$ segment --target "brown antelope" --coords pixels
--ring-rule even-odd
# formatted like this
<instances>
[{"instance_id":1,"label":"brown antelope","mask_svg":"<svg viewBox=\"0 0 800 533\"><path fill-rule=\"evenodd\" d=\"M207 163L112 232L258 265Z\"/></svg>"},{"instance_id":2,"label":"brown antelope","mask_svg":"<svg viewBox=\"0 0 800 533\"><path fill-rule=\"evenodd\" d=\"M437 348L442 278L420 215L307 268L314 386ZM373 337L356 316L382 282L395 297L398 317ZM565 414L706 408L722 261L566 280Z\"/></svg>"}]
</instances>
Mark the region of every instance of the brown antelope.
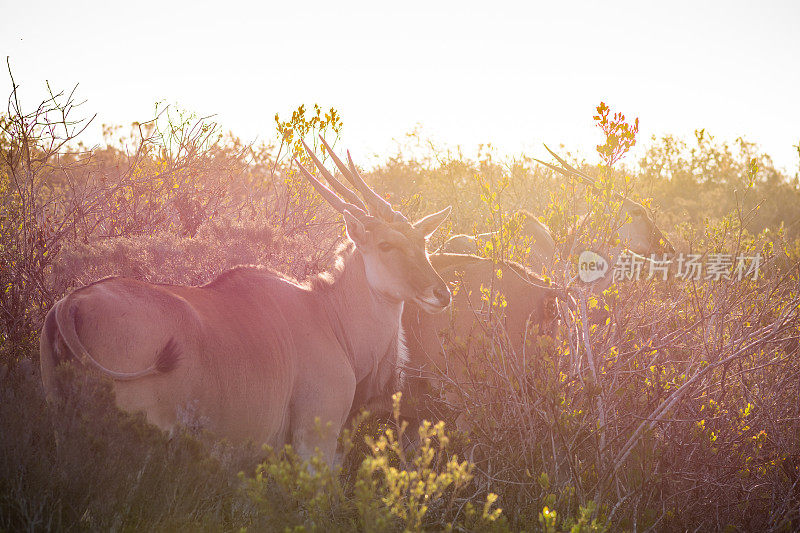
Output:
<instances>
[{"instance_id":1,"label":"brown antelope","mask_svg":"<svg viewBox=\"0 0 800 533\"><path fill-rule=\"evenodd\" d=\"M564 292L548 284L523 266L509 261L494 263L490 260L471 255L451 254L431 254L431 263L444 280L458 287L449 312L432 315L416 304L408 304L403 311L403 324L408 352L408 360L402 371L403 415L410 418L430 417L432 413L427 399L429 395L438 396L448 382L454 386L469 387L477 368L487 363L478 358L492 350L488 348L487 341L499 341L501 350L522 368L530 350L528 342L538 335L555 335L557 323L556 298ZM505 307L492 309L487 297L491 291L490 297L501 295L505 300ZM495 313L495 320L487 320L490 313ZM463 424L459 424L460 429L466 429Z\"/></svg>"},{"instance_id":2,"label":"brown antelope","mask_svg":"<svg viewBox=\"0 0 800 533\"><path fill-rule=\"evenodd\" d=\"M278 446L290 443L303 458L311 455L317 447L330 464L334 459L337 436L349 412L388 388L405 353L400 323L404 300L428 312L439 312L450 303L450 291L428 260L426 240L449 214L450 207L411 223L365 184L348 155L348 169L325 143L335 162L365 201L333 177L307 146L310 157L341 198L300 165L300 170L319 193L343 216L348 238L340 248L334 270L301 283L263 267L243 266L227 271L208 284L199 287L153 284L126 278L108 278L80 288L56 303L47 316L40 340L42 377L47 394L55 393L54 368L60 363L71 360L112 379L117 405L130 412L143 411L151 422L166 430L177 425L177 412L189 404L208 422L208 428L221 436Z\"/></svg>"},{"instance_id":3,"label":"brown antelope","mask_svg":"<svg viewBox=\"0 0 800 533\"><path fill-rule=\"evenodd\" d=\"M587 245L583 231L592 220L588 214L582 216L578 221L578 226L571 229L560 251L561 258L567 258L591 248L602 254L609 267L613 266L623 253L632 252L640 256L648 257L653 254L674 253L674 247L656 224L651 212L642 204L616 192L612 192L614 202L609 202L602 206L611 221L604 238L610 237L610 242L600 244L600 250L594 249L595 245ZM576 178L599 194L599 188L591 177L572 166L545 145L549 153L556 159L560 166L554 165L535 159L539 163L565 176ZM605 275L585 287L582 298L590 294L603 298L602 293L614 282L612 272L608 270ZM589 324L602 324L608 317L608 312L601 306L589 312L588 320Z\"/></svg>"}]
</instances>

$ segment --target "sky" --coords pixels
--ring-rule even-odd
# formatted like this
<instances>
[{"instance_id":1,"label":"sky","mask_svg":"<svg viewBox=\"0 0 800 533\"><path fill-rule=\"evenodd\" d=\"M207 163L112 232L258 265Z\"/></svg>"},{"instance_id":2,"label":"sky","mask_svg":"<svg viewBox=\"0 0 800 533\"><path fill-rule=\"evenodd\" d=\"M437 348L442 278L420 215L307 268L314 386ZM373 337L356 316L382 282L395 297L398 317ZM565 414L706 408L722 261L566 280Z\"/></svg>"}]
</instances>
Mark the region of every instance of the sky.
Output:
<instances>
[{"instance_id":1,"label":"sky","mask_svg":"<svg viewBox=\"0 0 800 533\"><path fill-rule=\"evenodd\" d=\"M68 89L79 83L77 95L86 101L82 113L99 115L83 141L98 142L101 124L127 124L152 118L155 101L164 101L215 119L226 129L247 140L273 140L275 112L286 118L300 104L335 107L345 120L340 145L350 148L357 161L369 167L393 153L404 134L417 128L440 145L461 146L467 156L475 156L478 144L491 142L501 156L524 153L541 158L546 155L542 143L565 147L596 163L595 145L602 141L591 117L600 101L640 121L639 154L652 135L674 134L691 140L694 129L704 128L718 139L731 141L740 136L757 143L789 176L798 172L800 131L800 1L694 1L646 2L588 1L552 2L415 2L324 2L150 1L139 2L0 0L0 56L9 58L24 106L36 106L48 80L53 87ZM12 85L5 71L0 76L0 91L9 95Z\"/></svg>"}]
</instances>

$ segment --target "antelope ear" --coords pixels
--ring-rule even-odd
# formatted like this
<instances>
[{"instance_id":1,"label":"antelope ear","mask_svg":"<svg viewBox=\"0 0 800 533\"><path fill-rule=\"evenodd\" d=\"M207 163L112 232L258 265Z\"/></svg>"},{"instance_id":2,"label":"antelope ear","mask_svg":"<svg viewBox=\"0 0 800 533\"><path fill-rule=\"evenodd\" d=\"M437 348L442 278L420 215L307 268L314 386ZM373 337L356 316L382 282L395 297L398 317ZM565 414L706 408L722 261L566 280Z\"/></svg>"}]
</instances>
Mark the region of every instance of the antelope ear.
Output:
<instances>
[{"instance_id":1,"label":"antelope ear","mask_svg":"<svg viewBox=\"0 0 800 533\"><path fill-rule=\"evenodd\" d=\"M342 213L344 218L347 235L357 246L364 244L367 236L365 228L362 222L346 208Z\"/></svg>"},{"instance_id":2,"label":"antelope ear","mask_svg":"<svg viewBox=\"0 0 800 533\"><path fill-rule=\"evenodd\" d=\"M444 221L449 215L451 211L451 207L449 205L448 207L436 213L431 214L421 219L412 225L414 228L419 230L424 234L427 239Z\"/></svg>"}]
</instances>

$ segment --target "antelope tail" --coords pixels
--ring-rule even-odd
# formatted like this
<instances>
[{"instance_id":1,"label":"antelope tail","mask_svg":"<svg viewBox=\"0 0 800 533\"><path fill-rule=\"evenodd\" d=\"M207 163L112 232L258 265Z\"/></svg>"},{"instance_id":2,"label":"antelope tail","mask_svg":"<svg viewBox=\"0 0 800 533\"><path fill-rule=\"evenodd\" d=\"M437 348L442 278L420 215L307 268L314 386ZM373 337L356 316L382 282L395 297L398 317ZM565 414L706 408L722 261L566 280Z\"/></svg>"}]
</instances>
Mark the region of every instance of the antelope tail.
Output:
<instances>
[{"instance_id":1,"label":"antelope tail","mask_svg":"<svg viewBox=\"0 0 800 533\"><path fill-rule=\"evenodd\" d=\"M134 372L118 372L105 367L93 358L81 341L76 331L76 303L70 296L56 304L55 315L57 328L66 345L72 353L76 357L84 364L93 368L115 380L122 381L133 380L168 370L170 366L163 363L161 354L152 365L142 370ZM161 353L170 352L167 357L176 358L172 354L177 353L172 339Z\"/></svg>"}]
</instances>

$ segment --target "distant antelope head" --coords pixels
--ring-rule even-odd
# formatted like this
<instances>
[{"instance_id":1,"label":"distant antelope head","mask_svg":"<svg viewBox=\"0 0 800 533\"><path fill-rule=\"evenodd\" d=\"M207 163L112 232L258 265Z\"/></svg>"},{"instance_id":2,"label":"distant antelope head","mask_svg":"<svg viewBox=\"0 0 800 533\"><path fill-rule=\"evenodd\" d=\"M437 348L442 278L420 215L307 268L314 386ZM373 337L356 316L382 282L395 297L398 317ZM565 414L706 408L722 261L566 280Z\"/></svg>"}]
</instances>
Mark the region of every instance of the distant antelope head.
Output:
<instances>
[{"instance_id":1,"label":"distant antelope head","mask_svg":"<svg viewBox=\"0 0 800 533\"><path fill-rule=\"evenodd\" d=\"M620 239L631 251L643 255L660 252L674 253L674 249L668 239L663 234L656 224L650 211L644 205L624 197L620 214L623 222L618 231Z\"/></svg>"},{"instance_id":2,"label":"distant antelope head","mask_svg":"<svg viewBox=\"0 0 800 533\"><path fill-rule=\"evenodd\" d=\"M663 252L674 253L674 248L667 238L657 226L651 213L645 206L613 190L614 199L621 202L616 218L620 222L617 233L623 245L635 253L642 255L647 255L657 252ZM570 165L563 159L545 145L548 152L558 161L561 166L557 166L535 159L539 163L567 177L575 177L599 194L600 190L597 185L591 177Z\"/></svg>"},{"instance_id":3,"label":"distant antelope head","mask_svg":"<svg viewBox=\"0 0 800 533\"><path fill-rule=\"evenodd\" d=\"M426 249L426 240L449 215L451 207L425 217L412 224L400 213L394 210L388 202L366 185L356 168L348 151L348 166L339 159L325 140L321 138L324 146L345 178L362 195L363 199L333 176L304 142L307 153L335 192L321 183L301 164L297 162L301 171L314 187L344 218L347 234L363 257L367 281L373 291L391 301L413 301L428 312L442 311L450 302L450 293L446 284L431 266Z\"/></svg>"}]
</instances>

